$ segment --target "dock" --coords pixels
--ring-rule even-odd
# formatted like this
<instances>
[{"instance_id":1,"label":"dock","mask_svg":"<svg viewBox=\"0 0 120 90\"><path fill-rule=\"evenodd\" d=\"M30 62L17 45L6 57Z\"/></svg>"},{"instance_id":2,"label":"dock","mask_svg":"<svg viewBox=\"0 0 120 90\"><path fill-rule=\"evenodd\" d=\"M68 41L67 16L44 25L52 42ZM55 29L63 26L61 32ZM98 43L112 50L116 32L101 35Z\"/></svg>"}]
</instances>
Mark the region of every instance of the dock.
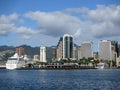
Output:
<instances>
[{"instance_id":1,"label":"dock","mask_svg":"<svg viewBox=\"0 0 120 90\"><path fill-rule=\"evenodd\" d=\"M6 69L6 65L0 65L0 69Z\"/></svg>"}]
</instances>

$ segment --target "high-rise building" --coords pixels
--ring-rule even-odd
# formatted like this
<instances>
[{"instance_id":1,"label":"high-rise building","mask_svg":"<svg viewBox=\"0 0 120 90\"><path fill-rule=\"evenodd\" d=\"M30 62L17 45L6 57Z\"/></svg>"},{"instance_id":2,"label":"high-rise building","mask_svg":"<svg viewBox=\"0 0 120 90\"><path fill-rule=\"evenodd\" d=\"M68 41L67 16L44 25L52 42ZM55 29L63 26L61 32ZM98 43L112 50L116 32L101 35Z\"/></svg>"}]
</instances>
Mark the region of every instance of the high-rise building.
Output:
<instances>
[{"instance_id":1,"label":"high-rise building","mask_svg":"<svg viewBox=\"0 0 120 90\"><path fill-rule=\"evenodd\" d=\"M112 60L111 55L111 41L109 40L100 40L98 45L99 49L98 53L99 57L99 59L110 60Z\"/></svg>"},{"instance_id":2,"label":"high-rise building","mask_svg":"<svg viewBox=\"0 0 120 90\"><path fill-rule=\"evenodd\" d=\"M82 59L81 54L81 46L78 46L78 60L81 59Z\"/></svg>"},{"instance_id":3,"label":"high-rise building","mask_svg":"<svg viewBox=\"0 0 120 90\"><path fill-rule=\"evenodd\" d=\"M115 47L111 41L112 40L100 40L99 43L99 52L98 50L99 59L108 60L115 60L117 55L116 54Z\"/></svg>"},{"instance_id":4,"label":"high-rise building","mask_svg":"<svg viewBox=\"0 0 120 90\"><path fill-rule=\"evenodd\" d=\"M84 58L82 57L87 58L93 57L93 42L83 42L81 45L81 58Z\"/></svg>"},{"instance_id":5,"label":"high-rise building","mask_svg":"<svg viewBox=\"0 0 120 90\"><path fill-rule=\"evenodd\" d=\"M73 58L73 39L72 35L65 34L63 37L63 58Z\"/></svg>"},{"instance_id":6,"label":"high-rise building","mask_svg":"<svg viewBox=\"0 0 120 90\"><path fill-rule=\"evenodd\" d=\"M114 47L117 57L119 57L119 50L118 41L113 41L112 39L111 43Z\"/></svg>"},{"instance_id":7,"label":"high-rise building","mask_svg":"<svg viewBox=\"0 0 120 90\"><path fill-rule=\"evenodd\" d=\"M98 60L98 52L94 52L93 55L94 60Z\"/></svg>"},{"instance_id":8,"label":"high-rise building","mask_svg":"<svg viewBox=\"0 0 120 90\"><path fill-rule=\"evenodd\" d=\"M120 56L120 44L119 46L119 58Z\"/></svg>"},{"instance_id":9,"label":"high-rise building","mask_svg":"<svg viewBox=\"0 0 120 90\"><path fill-rule=\"evenodd\" d=\"M57 46L57 58L59 59L72 58L73 58L73 39L72 35L65 34L65 35L62 36L64 37L61 37Z\"/></svg>"},{"instance_id":10,"label":"high-rise building","mask_svg":"<svg viewBox=\"0 0 120 90\"><path fill-rule=\"evenodd\" d=\"M40 48L40 62L47 62L46 57L46 48L43 44Z\"/></svg>"},{"instance_id":11,"label":"high-rise building","mask_svg":"<svg viewBox=\"0 0 120 90\"><path fill-rule=\"evenodd\" d=\"M77 51L78 53L77 48L74 44L73 49L73 60L76 60L78 56L77 55Z\"/></svg>"},{"instance_id":12,"label":"high-rise building","mask_svg":"<svg viewBox=\"0 0 120 90\"><path fill-rule=\"evenodd\" d=\"M57 47L56 46L52 46L52 60L55 60L57 57Z\"/></svg>"},{"instance_id":13,"label":"high-rise building","mask_svg":"<svg viewBox=\"0 0 120 90\"><path fill-rule=\"evenodd\" d=\"M57 59L59 60L63 58L63 45L62 38L61 36L57 46Z\"/></svg>"},{"instance_id":14,"label":"high-rise building","mask_svg":"<svg viewBox=\"0 0 120 90\"><path fill-rule=\"evenodd\" d=\"M18 47L16 47L16 53L21 57L22 55L23 57L25 53L24 52L24 48L20 46Z\"/></svg>"},{"instance_id":15,"label":"high-rise building","mask_svg":"<svg viewBox=\"0 0 120 90\"><path fill-rule=\"evenodd\" d=\"M39 55L34 55L33 60L35 61L39 61Z\"/></svg>"}]
</instances>

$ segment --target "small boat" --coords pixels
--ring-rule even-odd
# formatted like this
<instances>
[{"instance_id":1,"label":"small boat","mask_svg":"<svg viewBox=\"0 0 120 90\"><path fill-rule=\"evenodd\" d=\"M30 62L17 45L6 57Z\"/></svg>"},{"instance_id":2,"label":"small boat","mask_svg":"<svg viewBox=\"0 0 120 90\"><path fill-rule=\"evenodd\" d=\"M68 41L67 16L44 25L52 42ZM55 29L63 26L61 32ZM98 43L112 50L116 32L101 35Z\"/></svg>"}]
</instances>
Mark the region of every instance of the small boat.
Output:
<instances>
[{"instance_id":1,"label":"small boat","mask_svg":"<svg viewBox=\"0 0 120 90\"><path fill-rule=\"evenodd\" d=\"M97 64L96 69L108 69L109 67L107 63L103 63L101 62Z\"/></svg>"},{"instance_id":2,"label":"small boat","mask_svg":"<svg viewBox=\"0 0 120 90\"><path fill-rule=\"evenodd\" d=\"M6 65L6 69L12 69L10 70L14 69L18 69L24 66L25 65L25 61L24 61L23 57L19 57L19 56L16 52L12 57L8 58Z\"/></svg>"}]
</instances>

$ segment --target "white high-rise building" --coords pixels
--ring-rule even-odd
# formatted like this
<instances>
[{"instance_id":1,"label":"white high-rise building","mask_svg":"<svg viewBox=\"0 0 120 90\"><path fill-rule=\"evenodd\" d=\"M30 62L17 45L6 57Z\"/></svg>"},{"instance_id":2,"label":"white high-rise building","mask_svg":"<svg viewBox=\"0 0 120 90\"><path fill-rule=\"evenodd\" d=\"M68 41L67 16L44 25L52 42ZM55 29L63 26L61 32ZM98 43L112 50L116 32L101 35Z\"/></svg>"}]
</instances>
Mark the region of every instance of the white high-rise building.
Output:
<instances>
[{"instance_id":1,"label":"white high-rise building","mask_svg":"<svg viewBox=\"0 0 120 90\"><path fill-rule=\"evenodd\" d=\"M99 54L99 59L108 60L113 60L113 56L114 52L113 54L114 50L114 47L112 45L110 40L100 40L99 43L98 48L99 46L98 56Z\"/></svg>"},{"instance_id":2,"label":"white high-rise building","mask_svg":"<svg viewBox=\"0 0 120 90\"><path fill-rule=\"evenodd\" d=\"M47 62L46 57L46 48L43 44L40 48L40 62Z\"/></svg>"},{"instance_id":3,"label":"white high-rise building","mask_svg":"<svg viewBox=\"0 0 120 90\"><path fill-rule=\"evenodd\" d=\"M86 58L93 57L93 42L83 42L81 45L80 49L81 51L81 55L80 55L82 59L83 57Z\"/></svg>"}]
</instances>

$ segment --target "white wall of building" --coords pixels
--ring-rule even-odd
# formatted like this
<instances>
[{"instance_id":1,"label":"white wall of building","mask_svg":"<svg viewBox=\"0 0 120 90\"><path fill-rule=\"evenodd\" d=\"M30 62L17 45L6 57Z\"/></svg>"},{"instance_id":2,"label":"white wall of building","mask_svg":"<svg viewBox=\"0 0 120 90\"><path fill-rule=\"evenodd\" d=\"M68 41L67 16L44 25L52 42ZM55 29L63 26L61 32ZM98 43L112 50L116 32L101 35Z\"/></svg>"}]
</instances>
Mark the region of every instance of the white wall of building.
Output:
<instances>
[{"instance_id":1,"label":"white wall of building","mask_svg":"<svg viewBox=\"0 0 120 90\"><path fill-rule=\"evenodd\" d=\"M83 42L81 45L80 51L81 49L81 56L80 54L81 58L85 57L86 58L93 57L93 43L91 42Z\"/></svg>"},{"instance_id":2,"label":"white wall of building","mask_svg":"<svg viewBox=\"0 0 120 90\"><path fill-rule=\"evenodd\" d=\"M40 62L47 62L46 57L46 47L42 45L40 48Z\"/></svg>"},{"instance_id":3,"label":"white wall of building","mask_svg":"<svg viewBox=\"0 0 120 90\"><path fill-rule=\"evenodd\" d=\"M111 49L112 45L111 47L111 41L107 40L100 40L99 43L99 47L98 45L99 49L98 53L99 51L98 55L99 53L99 59L108 60L112 60L112 54Z\"/></svg>"}]
</instances>

